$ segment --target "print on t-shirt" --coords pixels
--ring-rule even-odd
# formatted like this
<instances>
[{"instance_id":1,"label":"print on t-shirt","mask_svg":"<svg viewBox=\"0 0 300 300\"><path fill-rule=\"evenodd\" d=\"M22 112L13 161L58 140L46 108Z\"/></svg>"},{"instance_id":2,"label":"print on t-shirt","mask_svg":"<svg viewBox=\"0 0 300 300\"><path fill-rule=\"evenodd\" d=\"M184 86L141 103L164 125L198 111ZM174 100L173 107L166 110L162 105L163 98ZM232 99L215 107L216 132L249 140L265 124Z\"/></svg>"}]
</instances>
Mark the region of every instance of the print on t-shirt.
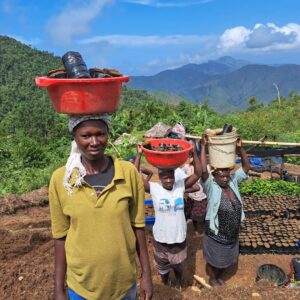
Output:
<instances>
[{"instance_id":1,"label":"print on t-shirt","mask_svg":"<svg viewBox=\"0 0 300 300\"><path fill-rule=\"evenodd\" d=\"M162 211L169 211L171 207L170 201L167 199L160 199L159 202L159 210Z\"/></svg>"},{"instance_id":2,"label":"print on t-shirt","mask_svg":"<svg viewBox=\"0 0 300 300\"><path fill-rule=\"evenodd\" d=\"M175 211L179 210L183 210L184 208L184 202L183 198L177 198L175 201L175 205L174 209Z\"/></svg>"},{"instance_id":3,"label":"print on t-shirt","mask_svg":"<svg viewBox=\"0 0 300 300\"><path fill-rule=\"evenodd\" d=\"M167 212L173 210L176 212L178 210L183 210L184 208L184 203L183 198L179 198L175 199L174 204L175 205L172 205L170 200L165 198L163 198L159 200L159 211L163 212Z\"/></svg>"}]
</instances>

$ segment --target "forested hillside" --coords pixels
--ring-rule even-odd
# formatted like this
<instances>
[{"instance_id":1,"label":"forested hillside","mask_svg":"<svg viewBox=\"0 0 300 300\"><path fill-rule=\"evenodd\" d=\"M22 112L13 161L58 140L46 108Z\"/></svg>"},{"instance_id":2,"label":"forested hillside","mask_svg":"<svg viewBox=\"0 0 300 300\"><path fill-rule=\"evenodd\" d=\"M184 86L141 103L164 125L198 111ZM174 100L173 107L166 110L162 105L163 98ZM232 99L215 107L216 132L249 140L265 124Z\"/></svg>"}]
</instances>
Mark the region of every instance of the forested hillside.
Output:
<instances>
[{"instance_id":1,"label":"forested hillside","mask_svg":"<svg viewBox=\"0 0 300 300\"><path fill-rule=\"evenodd\" d=\"M269 104L270 100L277 96L277 86L282 96L288 96L291 90L300 91L300 65L291 65L273 66L252 64L226 57L215 61L211 61L201 64L190 64L176 69L163 71L153 76L134 76L128 86L138 89L143 89L154 92L165 91L171 94L175 94L185 98L194 103L203 103L206 99L210 99L210 106L220 112L230 112L247 108L247 102L249 98L255 97L265 104Z\"/></svg>"},{"instance_id":2,"label":"forested hillside","mask_svg":"<svg viewBox=\"0 0 300 300\"><path fill-rule=\"evenodd\" d=\"M70 149L71 138L67 128L67 116L56 113L52 107L46 91L35 86L34 79L61 65L60 58L48 53L33 49L7 37L0 37L0 60L1 64L0 89L0 195L11 192L16 193L25 192L48 184L51 173L56 168L64 164ZM188 132L201 135L204 129L222 127L225 122L235 125L244 139L257 139L265 135L275 140L296 142L300 140L300 96L293 92L288 98L282 98L280 103L276 100L266 107L254 98L250 99L247 111L226 115L221 115L208 108L207 102L202 105L192 104L186 101L181 101L175 104L161 100L162 94L158 97L145 91L134 90L124 87L120 109L112 115L112 125L111 140L113 141L124 132L131 133L141 140L144 132L160 121L171 125L181 121L186 127ZM118 150L123 157L135 151L134 147L124 144ZM107 151L114 152L112 147Z\"/></svg>"}]
</instances>

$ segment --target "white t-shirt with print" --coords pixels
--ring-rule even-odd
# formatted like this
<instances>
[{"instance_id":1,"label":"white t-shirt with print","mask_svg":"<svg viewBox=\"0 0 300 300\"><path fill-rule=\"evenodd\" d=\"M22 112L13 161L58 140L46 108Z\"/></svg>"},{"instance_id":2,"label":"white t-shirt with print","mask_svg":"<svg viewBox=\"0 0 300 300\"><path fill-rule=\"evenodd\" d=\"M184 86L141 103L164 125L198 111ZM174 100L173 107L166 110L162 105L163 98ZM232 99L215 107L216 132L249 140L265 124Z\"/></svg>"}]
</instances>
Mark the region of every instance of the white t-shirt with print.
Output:
<instances>
[{"instance_id":1,"label":"white t-shirt with print","mask_svg":"<svg viewBox=\"0 0 300 300\"><path fill-rule=\"evenodd\" d=\"M150 182L150 193L153 201L153 205L155 212L155 222L153 228L153 235L155 240L162 243L172 244L177 243L182 243L186 238L186 234L187 228L186 221L184 213L184 201L183 197L185 188L184 180L179 180L175 182L172 190L168 190L162 187L161 183Z\"/></svg>"}]
</instances>

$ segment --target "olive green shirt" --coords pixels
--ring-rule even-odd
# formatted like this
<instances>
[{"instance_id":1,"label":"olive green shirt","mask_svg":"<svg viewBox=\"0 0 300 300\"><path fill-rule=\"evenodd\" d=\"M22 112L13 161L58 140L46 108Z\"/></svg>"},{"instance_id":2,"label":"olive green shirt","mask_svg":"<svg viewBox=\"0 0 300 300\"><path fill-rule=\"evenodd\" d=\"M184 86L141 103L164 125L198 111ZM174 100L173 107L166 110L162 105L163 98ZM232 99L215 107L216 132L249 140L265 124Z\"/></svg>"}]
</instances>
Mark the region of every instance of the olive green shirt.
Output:
<instances>
[{"instance_id":1,"label":"olive green shirt","mask_svg":"<svg viewBox=\"0 0 300 300\"><path fill-rule=\"evenodd\" d=\"M49 189L49 197L53 237L56 239L66 237L65 246L67 265L67 283L70 288L83 297L90 300L106 300L121 299L136 280L136 266L135 262L136 252L136 240L132 227L145 227L144 198L144 189L142 180L133 164L113 158L115 175L111 183L97 196L95 190L85 182L81 188L73 188L73 192L70 196L62 184L66 168L63 167L55 171L52 176ZM71 184L75 184L76 171L71 178Z\"/></svg>"}]
</instances>

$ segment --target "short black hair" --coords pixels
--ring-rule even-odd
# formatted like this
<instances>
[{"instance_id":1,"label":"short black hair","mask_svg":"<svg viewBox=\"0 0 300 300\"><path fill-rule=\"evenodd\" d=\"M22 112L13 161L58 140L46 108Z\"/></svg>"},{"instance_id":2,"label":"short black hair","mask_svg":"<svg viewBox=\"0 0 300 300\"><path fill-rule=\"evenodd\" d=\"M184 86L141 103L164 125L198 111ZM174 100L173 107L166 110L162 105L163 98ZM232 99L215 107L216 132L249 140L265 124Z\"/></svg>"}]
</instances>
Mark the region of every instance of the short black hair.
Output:
<instances>
[{"instance_id":1,"label":"short black hair","mask_svg":"<svg viewBox=\"0 0 300 300\"><path fill-rule=\"evenodd\" d=\"M158 167L158 175L160 176L164 174L174 174L175 170L174 172L174 169L159 169Z\"/></svg>"}]
</instances>

